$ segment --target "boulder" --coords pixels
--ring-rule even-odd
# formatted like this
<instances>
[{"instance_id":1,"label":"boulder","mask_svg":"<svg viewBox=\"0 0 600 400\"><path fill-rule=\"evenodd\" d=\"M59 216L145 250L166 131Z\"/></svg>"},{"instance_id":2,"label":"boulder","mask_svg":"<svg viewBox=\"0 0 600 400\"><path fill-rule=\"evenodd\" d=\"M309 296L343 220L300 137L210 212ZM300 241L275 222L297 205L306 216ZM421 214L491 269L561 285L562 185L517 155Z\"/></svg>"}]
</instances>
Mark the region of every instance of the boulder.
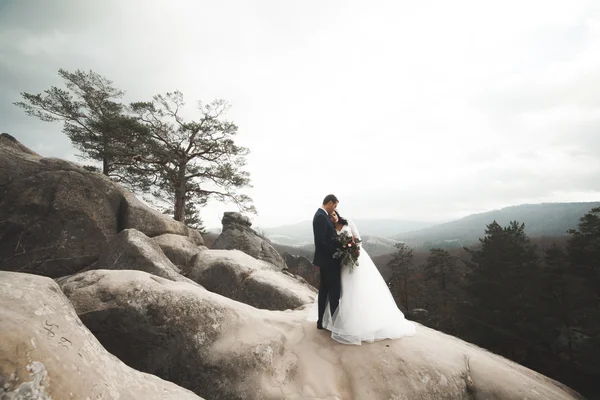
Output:
<instances>
[{"instance_id":1,"label":"boulder","mask_svg":"<svg viewBox=\"0 0 600 400\"><path fill-rule=\"evenodd\" d=\"M281 269L285 268L285 263L283 259L267 238L254 231L251 227L251 223L248 217L236 212L225 212L222 221L223 228L221 233L212 245L211 249L239 250L257 259L265 261L270 263Z\"/></svg>"},{"instance_id":2,"label":"boulder","mask_svg":"<svg viewBox=\"0 0 600 400\"><path fill-rule=\"evenodd\" d=\"M101 174L88 171L74 163L52 158L44 158L22 145L10 135L1 134L0 142L0 269L32 273L55 278L75 273L92 264L98 259L101 249L121 231L130 228L136 229L151 237L169 233L188 237L197 245L203 245L201 234L167 216L149 208L120 186Z\"/></svg>"},{"instance_id":3,"label":"boulder","mask_svg":"<svg viewBox=\"0 0 600 400\"><path fill-rule=\"evenodd\" d=\"M153 242L157 244L172 263L182 268L188 266L193 258L201 251L208 249L203 245L197 245L194 240L186 236L171 234L164 234L153 238L152 237Z\"/></svg>"},{"instance_id":4,"label":"boulder","mask_svg":"<svg viewBox=\"0 0 600 400\"><path fill-rule=\"evenodd\" d=\"M0 194L0 231L2 235L0 242L0 269L7 270L10 266L15 271L28 272L53 277L71 274L94 262L97 258L102 248L117 232L117 220L115 216L121 200L121 193L103 179L90 180L87 171L74 168L69 170L40 171L32 175L13 180L5 186ZM5 172L0 170L0 176Z\"/></svg>"},{"instance_id":5,"label":"boulder","mask_svg":"<svg viewBox=\"0 0 600 400\"><path fill-rule=\"evenodd\" d=\"M202 399L192 392L152 375L134 370L108 352L82 323L69 301L60 290L57 284L48 278L29 274L0 271L0 343L0 399L13 400L88 399L134 399L157 400Z\"/></svg>"},{"instance_id":6,"label":"boulder","mask_svg":"<svg viewBox=\"0 0 600 400\"><path fill-rule=\"evenodd\" d=\"M332 340L328 332L315 329L314 324L306 321L310 308L287 312L260 310L182 282L173 282L138 271L114 271L94 270L65 279L61 287L73 304L83 322L109 351L134 368L157 375L189 389L206 398L231 400L240 399L403 399L440 400L444 399L537 400L570 400L583 398L567 387L515 363L453 337L419 325L416 336L357 346L342 345Z\"/></svg>"},{"instance_id":7,"label":"boulder","mask_svg":"<svg viewBox=\"0 0 600 400\"><path fill-rule=\"evenodd\" d=\"M25 153L34 156L34 158L42 158L42 156L28 148L22 144L15 138L11 135L7 133L0 133L0 147L10 148L18 153Z\"/></svg>"},{"instance_id":8,"label":"boulder","mask_svg":"<svg viewBox=\"0 0 600 400\"><path fill-rule=\"evenodd\" d=\"M169 260L162 251L158 244L142 233L134 229L125 229L111 240L102 252L98 261L95 267L96 269L131 270L139 270L174 281L188 281L190 280L180 275L181 270Z\"/></svg>"},{"instance_id":9,"label":"boulder","mask_svg":"<svg viewBox=\"0 0 600 400\"><path fill-rule=\"evenodd\" d=\"M286 252L282 255L287 266L287 271L297 276L300 276L312 286L318 289L319 283L316 272L313 270L313 266L312 262L305 257L301 256L296 256Z\"/></svg>"},{"instance_id":10,"label":"boulder","mask_svg":"<svg viewBox=\"0 0 600 400\"><path fill-rule=\"evenodd\" d=\"M306 280L300 276L289 272L287 269L285 269L281 271L281 272L293 278L302 284L305 285L309 286L313 291L317 292L317 288L311 284Z\"/></svg>"},{"instance_id":11,"label":"boulder","mask_svg":"<svg viewBox=\"0 0 600 400\"><path fill-rule=\"evenodd\" d=\"M135 229L150 237L154 237L164 234L174 234L188 237L197 245L204 245L202 237L198 231L192 229L164 214L147 206L141 202L132 194L123 189L123 201L119 213L119 230L128 229Z\"/></svg>"},{"instance_id":12,"label":"boulder","mask_svg":"<svg viewBox=\"0 0 600 400\"><path fill-rule=\"evenodd\" d=\"M273 310L279 310L294 309L303 305L314 302L316 291L313 287L283 273L271 264L254 258L238 250L206 250L197 254L189 267L182 270L182 274L213 292L258 308Z\"/></svg>"}]
</instances>

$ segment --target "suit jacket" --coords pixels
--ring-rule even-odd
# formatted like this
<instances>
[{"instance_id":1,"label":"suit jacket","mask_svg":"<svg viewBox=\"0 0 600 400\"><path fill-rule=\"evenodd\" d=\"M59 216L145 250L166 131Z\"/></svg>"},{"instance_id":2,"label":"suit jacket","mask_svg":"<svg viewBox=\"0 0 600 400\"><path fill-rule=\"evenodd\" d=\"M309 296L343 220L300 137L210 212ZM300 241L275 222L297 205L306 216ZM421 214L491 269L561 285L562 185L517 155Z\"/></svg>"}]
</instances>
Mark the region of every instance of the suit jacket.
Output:
<instances>
[{"instance_id":1,"label":"suit jacket","mask_svg":"<svg viewBox=\"0 0 600 400\"><path fill-rule=\"evenodd\" d=\"M337 244L334 239L336 232L328 214L323 209L319 208L315 214L313 221L313 227L315 250L313 264L320 267L332 267L340 262L332 257L337 248Z\"/></svg>"}]
</instances>

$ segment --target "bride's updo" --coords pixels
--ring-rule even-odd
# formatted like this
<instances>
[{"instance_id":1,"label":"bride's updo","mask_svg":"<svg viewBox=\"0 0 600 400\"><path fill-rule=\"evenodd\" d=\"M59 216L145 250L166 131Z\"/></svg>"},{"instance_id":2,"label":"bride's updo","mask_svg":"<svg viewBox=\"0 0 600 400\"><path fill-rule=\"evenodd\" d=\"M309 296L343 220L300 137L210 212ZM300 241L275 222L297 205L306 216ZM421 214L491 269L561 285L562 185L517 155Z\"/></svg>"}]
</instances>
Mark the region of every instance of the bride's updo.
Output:
<instances>
[{"instance_id":1,"label":"bride's updo","mask_svg":"<svg viewBox=\"0 0 600 400\"><path fill-rule=\"evenodd\" d=\"M348 225L348 221L340 215L338 211L336 209L334 212L338 218L338 223L343 226L347 226Z\"/></svg>"}]
</instances>

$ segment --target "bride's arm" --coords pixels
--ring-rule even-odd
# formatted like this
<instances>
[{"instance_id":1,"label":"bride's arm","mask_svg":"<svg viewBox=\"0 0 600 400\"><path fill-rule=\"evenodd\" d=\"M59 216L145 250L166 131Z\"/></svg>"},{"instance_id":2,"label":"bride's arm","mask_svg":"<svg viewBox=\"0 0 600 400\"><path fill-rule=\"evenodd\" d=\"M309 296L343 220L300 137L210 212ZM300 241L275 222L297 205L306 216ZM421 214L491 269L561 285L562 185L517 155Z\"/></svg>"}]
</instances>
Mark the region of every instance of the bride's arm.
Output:
<instances>
[{"instance_id":1,"label":"bride's arm","mask_svg":"<svg viewBox=\"0 0 600 400\"><path fill-rule=\"evenodd\" d=\"M348 224L351 230L352 236L356 239L361 240L360 234L359 234L358 230L355 225L351 220L348 220Z\"/></svg>"}]
</instances>

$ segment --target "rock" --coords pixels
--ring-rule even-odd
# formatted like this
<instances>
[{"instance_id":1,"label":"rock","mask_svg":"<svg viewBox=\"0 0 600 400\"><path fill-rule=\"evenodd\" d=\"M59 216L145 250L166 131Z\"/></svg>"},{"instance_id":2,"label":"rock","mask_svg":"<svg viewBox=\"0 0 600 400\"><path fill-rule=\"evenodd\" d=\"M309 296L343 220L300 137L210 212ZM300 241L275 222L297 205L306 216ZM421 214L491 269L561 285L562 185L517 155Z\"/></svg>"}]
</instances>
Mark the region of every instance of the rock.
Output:
<instances>
[{"instance_id":1,"label":"rock","mask_svg":"<svg viewBox=\"0 0 600 400\"><path fill-rule=\"evenodd\" d=\"M20 383L18 378L12 374L8 382L0 387L0 393L2 399L10 400L14 399L51 400L47 387L48 383L48 375L44 364L37 361L33 361L25 367L30 376L28 381Z\"/></svg>"},{"instance_id":2,"label":"rock","mask_svg":"<svg viewBox=\"0 0 600 400\"><path fill-rule=\"evenodd\" d=\"M198 230L190 228L188 228L187 233L187 235L192 241L194 243L198 246L205 246L204 240L202 236Z\"/></svg>"},{"instance_id":3,"label":"rock","mask_svg":"<svg viewBox=\"0 0 600 400\"><path fill-rule=\"evenodd\" d=\"M281 269L285 268L285 263L283 259L267 238L254 231L251 227L251 223L248 217L242 215L236 212L225 212L222 220L223 228L221 233L212 245L211 249L239 250L257 259L265 261L270 263Z\"/></svg>"},{"instance_id":4,"label":"rock","mask_svg":"<svg viewBox=\"0 0 600 400\"><path fill-rule=\"evenodd\" d=\"M58 277L76 272L95 261L102 248L117 232L116 210L121 200L121 193L102 179L93 180L89 178L85 170L64 170L40 171L32 175L11 181L0 195L0 231L5 232L0 243L0 269L5 270L10 266L16 271L28 272L53 277ZM0 176L5 172L0 170Z\"/></svg>"},{"instance_id":5,"label":"rock","mask_svg":"<svg viewBox=\"0 0 600 400\"><path fill-rule=\"evenodd\" d=\"M299 282L304 285L306 285L312 288L316 291L317 288L316 288L303 278L301 276L290 273L287 269L285 269L281 271L281 272L293 278Z\"/></svg>"},{"instance_id":6,"label":"rock","mask_svg":"<svg viewBox=\"0 0 600 400\"><path fill-rule=\"evenodd\" d=\"M98 259L101 249L123 229L132 228L139 230L150 236L158 236L168 232L188 237L197 245L204 243L199 233L170 218L151 209L139 201L131 194L101 174L88 171L74 163L52 158L44 158L22 145L10 135L1 134L0 142L0 269L33 273L54 278L73 274L92 264Z\"/></svg>"},{"instance_id":7,"label":"rock","mask_svg":"<svg viewBox=\"0 0 600 400\"><path fill-rule=\"evenodd\" d=\"M196 231L154 209L149 208L129 192L123 191L123 202L119 212L120 230L125 229L135 229L145 234L146 236L153 237L168 233L173 234L190 237L197 245L203 245L204 243L200 234Z\"/></svg>"},{"instance_id":8,"label":"rock","mask_svg":"<svg viewBox=\"0 0 600 400\"><path fill-rule=\"evenodd\" d=\"M41 159L41 156L20 143L17 139L7 133L0 133L0 147L11 148L18 153L25 153L36 157Z\"/></svg>"},{"instance_id":9,"label":"rock","mask_svg":"<svg viewBox=\"0 0 600 400\"><path fill-rule=\"evenodd\" d=\"M209 290L235 300L260 308L272 310L280 310L293 309L314 302L316 290L310 286L282 273L271 264L261 260L257 260L238 250L206 250L197 254L189 268L182 269L183 275L198 283Z\"/></svg>"},{"instance_id":10,"label":"rock","mask_svg":"<svg viewBox=\"0 0 600 400\"><path fill-rule=\"evenodd\" d=\"M61 292L57 284L48 278L28 274L0 271L0 341L0 398L4 400L97 399L137 399L156 400L163 399L182 400L202 399L188 390L154 376L134 370L106 351L94 336L81 322L67 298Z\"/></svg>"},{"instance_id":11,"label":"rock","mask_svg":"<svg viewBox=\"0 0 600 400\"><path fill-rule=\"evenodd\" d=\"M313 265L311 261L304 257L300 256L296 256L286 252L282 255L287 266L287 270L293 274L301 277L313 287L318 288L319 282L316 275L313 271Z\"/></svg>"},{"instance_id":12,"label":"rock","mask_svg":"<svg viewBox=\"0 0 600 400\"><path fill-rule=\"evenodd\" d=\"M101 254L95 269L109 269L118 270L122 269L131 270L139 270L174 281L190 281L180 274L180 269L171 262L162 251L159 245L142 233L134 229L125 229L112 239Z\"/></svg>"},{"instance_id":13,"label":"rock","mask_svg":"<svg viewBox=\"0 0 600 400\"><path fill-rule=\"evenodd\" d=\"M225 212L223 216L222 221L223 226L238 225L240 226L251 227L252 224L250 218L237 212Z\"/></svg>"},{"instance_id":14,"label":"rock","mask_svg":"<svg viewBox=\"0 0 600 400\"><path fill-rule=\"evenodd\" d=\"M310 307L289 312L260 310L182 282L173 282L137 271L109 271L97 270L79 274L64 281L62 288L74 305L82 320L109 351L134 368L157 375L185 387L206 398L231 400L240 399L410 399L435 400L439 399L550 400L583 399L578 394L563 385L510 361L453 337L419 325L415 337L356 346L341 345L331 339L327 332L318 330L306 320Z\"/></svg>"},{"instance_id":15,"label":"rock","mask_svg":"<svg viewBox=\"0 0 600 400\"><path fill-rule=\"evenodd\" d=\"M165 234L152 238L153 242L159 245L163 252L172 263L182 268L188 266L193 258L201 251L207 249L205 246L198 246L191 238L184 236L172 234Z\"/></svg>"}]
</instances>

